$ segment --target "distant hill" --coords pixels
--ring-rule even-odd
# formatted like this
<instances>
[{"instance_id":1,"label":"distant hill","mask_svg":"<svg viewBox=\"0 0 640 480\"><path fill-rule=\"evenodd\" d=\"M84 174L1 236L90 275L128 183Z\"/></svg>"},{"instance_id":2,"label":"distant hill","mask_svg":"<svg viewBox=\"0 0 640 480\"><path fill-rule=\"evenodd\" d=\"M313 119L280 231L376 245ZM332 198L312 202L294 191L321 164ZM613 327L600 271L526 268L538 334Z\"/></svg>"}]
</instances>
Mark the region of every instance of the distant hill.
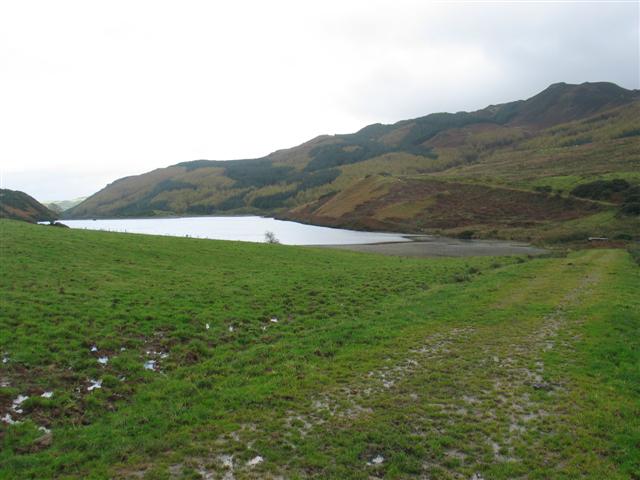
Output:
<instances>
[{"instance_id":1,"label":"distant hill","mask_svg":"<svg viewBox=\"0 0 640 480\"><path fill-rule=\"evenodd\" d=\"M6 189L0 189L0 218L6 218L31 222L48 221L52 221L58 218L58 215L40 203L32 197L23 192Z\"/></svg>"},{"instance_id":2,"label":"distant hill","mask_svg":"<svg viewBox=\"0 0 640 480\"><path fill-rule=\"evenodd\" d=\"M119 179L63 214L69 218L250 213L270 214L316 224L413 232L442 232L452 234L472 229L480 236L532 237L532 232L546 230L545 236L561 234L554 226L599 215L607 218L603 231L614 231L621 225L635 231L633 220L619 219L614 207L605 202L566 197L578 184L617 176L636 184L640 182L640 92L603 82L576 85L559 83L526 100L490 106L474 112L436 113L390 125L372 124L352 134L322 135L294 148L280 150L259 159L228 161L199 160L181 163L140 175Z\"/></svg>"},{"instance_id":3,"label":"distant hill","mask_svg":"<svg viewBox=\"0 0 640 480\"><path fill-rule=\"evenodd\" d=\"M59 200L48 202L43 203L46 207L56 212L61 213L79 204L84 201L88 197L80 197L75 199L69 200Z\"/></svg>"}]
</instances>

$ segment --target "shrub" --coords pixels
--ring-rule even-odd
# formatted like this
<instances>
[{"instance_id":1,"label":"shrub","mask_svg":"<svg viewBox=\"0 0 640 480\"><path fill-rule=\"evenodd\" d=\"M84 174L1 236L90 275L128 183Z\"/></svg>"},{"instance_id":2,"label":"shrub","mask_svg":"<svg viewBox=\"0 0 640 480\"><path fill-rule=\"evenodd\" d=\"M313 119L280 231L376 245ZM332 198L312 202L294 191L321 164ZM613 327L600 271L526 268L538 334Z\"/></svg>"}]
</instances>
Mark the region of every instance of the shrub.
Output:
<instances>
[{"instance_id":1,"label":"shrub","mask_svg":"<svg viewBox=\"0 0 640 480\"><path fill-rule=\"evenodd\" d=\"M612 237L616 240L626 240L628 241L633 240L633 236L629 234L625 233L619 233Z\"/></svg>"},{"instance_id":2,"label":"shrub","mask_svg":"<svg viewBox=\"0 0 640 480\"><path fill-rule=\"evenodd\" d=\"M596 200L609 200L615 194L628 190L631 186L626 180L620 179L614 179L612 180L598 180L575 187L571 192L571 194L578 197Z\"/></svg>"},{"instance_id":3,"label":"shrub","mask_svg":"<svg viewBox=\"0 0 640 480\"><path fill-rule=\"evenodd\" d=\"M620 211L623 215L640 215L640 201L633 201L631 202L626 202L621 206Z\"/></svg>"},{"instance_id":4,"label":"shrub","mask_svg":"<svg viewBox=\"0 0 640 480\"><path fill-rule=\"evenodd\" d=\"M457 238L462 239L472 239L475 233L473 230L466 230L457 234Z\"/></svg>"},{"instance_id":5,"label":"shrub","mask_svg":"<svg viewBox=\"0 0 640 480\"><path fill-rule=\"evenodd\" d=\"M619 139L620 138L624 138L636 136L640 136L640 128L636 128L632 129L626 130L622 132L614 137L615 138Z\"/></svg>"}]
</instances>

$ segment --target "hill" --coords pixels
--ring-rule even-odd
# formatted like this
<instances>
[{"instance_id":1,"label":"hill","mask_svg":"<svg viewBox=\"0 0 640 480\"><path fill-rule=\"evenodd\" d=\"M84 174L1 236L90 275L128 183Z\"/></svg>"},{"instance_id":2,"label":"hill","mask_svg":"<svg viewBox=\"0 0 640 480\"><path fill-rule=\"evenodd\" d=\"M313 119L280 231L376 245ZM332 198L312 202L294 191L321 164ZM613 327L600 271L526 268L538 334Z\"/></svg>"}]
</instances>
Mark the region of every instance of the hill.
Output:
<instances>
[{"instance_id":1,"label":"hill","mask_svg":"<svg viewBox=\"0 0 640 480\"><path fill-rule=\"evenodd\" d=\"M5 218L30 222L35 223L41 221L52 221L58 218L58 214L41 204L32 197L23 192L6 189L0 189L0 218Z\"/></svg>"},{"instance_id":2,"label":"hill","mask_svg":"<svg viewBox=\"0 0 640 480\"><path fill-rule=\"evenodd\" d=\"M629 479L640 470L638 386L640 382L640 270L624 250L593 249L535 259L524 257L421 260L309 248L37 227L23 222L0 220L0 299L0 358L0 477L15 479L322 478L343 479L390 478L558 478Z\"/></svg>"},{"instance_id":3,"label":"hill","mask_svg":"<svg viewBox=\"0 0 640 480\"><path fill-rule=\"evenodd\" d=\"M58 200L49 202L45 202L44 205L48 208L56 212L61 213L79 204L88 197L80 197L70 200Z\"/></svg>"},{"instance_id":4,"label":"hill","mask_svg":"<svg viewBox=\"0 0 640 480\"><path fill-rule=\"evenodd\" d=\"M640 181L640 93L602 82L577 85L555 84L529 99L491 106L474 112L438 113L389 125L373 124L353 134L322 135L294 148L280 150L260 159L229 161L200 160L180 163L141 175L119 179L64 214L70 218L247 213L270 214L306 222L361 228L391 229L412 232L455 232L472 229L480 236L497 236L519 238L562 237L561 227L569 220L593 225L594 214L599 216L603 234L640 233L640 228L633 218L620 218L616 203L567 197L579 185L598 180L624 179L635 185ZM436 211L440 219L432 219Z\"/></svg>"}]
</instances>

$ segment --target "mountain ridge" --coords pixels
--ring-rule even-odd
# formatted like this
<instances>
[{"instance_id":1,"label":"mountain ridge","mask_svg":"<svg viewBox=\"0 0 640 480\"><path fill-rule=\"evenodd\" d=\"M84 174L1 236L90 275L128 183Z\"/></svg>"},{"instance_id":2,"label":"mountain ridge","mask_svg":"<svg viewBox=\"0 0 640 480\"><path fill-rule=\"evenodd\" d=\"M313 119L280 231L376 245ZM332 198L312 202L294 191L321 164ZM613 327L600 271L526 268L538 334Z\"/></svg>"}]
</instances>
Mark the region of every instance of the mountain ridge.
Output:
<instances>
[{"instance_id":1,"label":"mountain ridge","mask_svg":"<svg viewBox=\"0 0 640 480\"><path fill-rule=\"evenodd\" d=\"M506 188L525 188L532 195L542 195L537 189L540 179L550 177L551 183L558 184L560 177L569 177L581 171L570 167L581 157L580 167L584 172L578 183L620 171L625 178L638 170L638 123L635 119L640 110L640 91L625 89L611 83L597 82L576 85L557 83L527 99L489 106L473 112L435 113L390 124L371 124L351 134L321 135L292 148L278 150L258 159L189 161L116 180L64 214L68 218L257 213L327 224L325 217L305 213L323 199L356 186L358 181L369 175L389 176L400 182L407 176L442 177L453 174L457 191L465 191L459 184L470 181L465 169L482 170L484 166L500 160L500 167L484 173L486 186ZM349 215L338 225L358 228L377 223L353 214L359 205L353 204ZM521 163L520 169L531 173L527 178L502 178L513 165ZM431 227L405 221L393 223L404 231L423 231ZM540 155L546 155L538 172L527 170L526 157L538 163ZM409 204L424 200L420 198L402 200ZM486 190L489 195L497 193L495 188ZM461 225L475 225L473 219ZM518 224L534 221L523 218ZM373 198L361 198L365 203Z\"/></svg>"}]
</instances>

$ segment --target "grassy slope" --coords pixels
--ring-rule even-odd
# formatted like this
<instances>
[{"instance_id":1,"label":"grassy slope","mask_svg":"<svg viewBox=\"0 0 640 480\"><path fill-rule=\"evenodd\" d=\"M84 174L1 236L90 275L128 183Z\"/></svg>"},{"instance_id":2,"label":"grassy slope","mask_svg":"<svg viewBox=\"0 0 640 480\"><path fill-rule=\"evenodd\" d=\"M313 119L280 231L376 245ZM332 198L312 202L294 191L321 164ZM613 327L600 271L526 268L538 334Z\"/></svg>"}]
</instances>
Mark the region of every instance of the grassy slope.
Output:
<instances>
[{"instance_id":1,"label":"grassy slope","mask_svg":"<svg viewBox=\"0 0 640 480\"><path fill-rule=\"evenodd\" d=\"M640 270L623 251L597 250L525 262L514 259L415 260L292 247L50 229L4 221L0 224L2 301L0 349L9 359L0 372L11 386L0 388L2 415L18 393L28 393L20 426L1 425L0 478L104 478L139 474L149 478L199 478L197 471L224 474L222 454L232 455L236 479L281 474L294 477L365 478L372 474L394 478L425 474L448 479L480 472L493 479L527 474L530 478L628 478L639 471L638 438ZM51 446L43 445L35 425L46 425L54 432ZM104 387L89 394L86 390L89 378L102 378ZM151 357L159 362L159 373L143 370L143 362ZM253 468L245 463L258 454L266 460ZM111 359L105 368L95 360L104 353ZM51 400L37 397L44 390L54 390ZM367 466L378 454L384 458L382 464ZM147 351L167 352L166 359Z\"/></svg>"},{"instance_id":2,"label":"grassy slope","mask_svg":"<svg viewBox=\"0 0 640 480\"><path fill-rule=\"evenodd\" d=\"M591 211L582 204L567 201L567 193L578 185L598 179L622 178L637 184L640 179L637 172L640 167L640 135L621 137L625 132L637 130L640 101L582 120L561 124L545 130L515 134L512 129L497 127L479 130L475 126L445 131L430 140L439 156L435 161L399 155L385 162L380 158L342 167L343 175L331 184L320 188L317 193L340 192L328 202L340 200L341 205L337 215L326 215L326 199L295 207L286 217L317 223L359 228L436 232L454 235L463 229L473 229L478 236L525 239L546 242L551 242L595 236L615 236L622 233L640 238L640 218L615 216L615 206L602 204L593 206L595 210ZM367 198L362 195L362 183L357 180L368 174L392 175L403 195L371 195ZM407 179L445 182L447 198L432 195L423 189L411 189L407 184ZM381 208L395 213L391 217L381 219ZM536 192L537 187L550 187L552 191L548 194ZM461 184L478 184L478 188L461 187ZM578 220L567 223L567 216ZM422 205L419 211L410 207ZM355 197L357 202L344 202ZM578 140L590 140L581 145Z\"/></svg>"},{"instance_id":3,"label":"grassy slope","mask_svg":"<svg viewBox=\"0 0 640 480\"><path fill-rule=\"evenodd\" d=\"M450 234L471 228L475 231L490 231L490 236L507 236L518 228L531 235L547 225L583 218L608 209L608 206L585 200L535 193L520 189L510 189L475 183L466 183L440 180L423 176L414 176L401 178L370 176L317 206L297 208L288 214L287 218L335 226L418 233L438 230Z\"/></svg>"},{"instance_id":4,"label":"grassy slope","mask_svg":"<svg viewBox=\"0 0 640 480\"><path fill-rule=\"evenodd\" d=\"M499 141L499 134L471 136L464 144L480 150L482 156L478 161L454 166L438 174L442 177L464 178L499 183L506 186L525 187L548 185L554 189L567 192L579 184L614 173L618 177L637 181L637 170L640 163L639 135L622 137L625 133L639 129L637 119L640 114L640 102L635 102L630 105L614 109L608 112L581 120L558 125L540 132L528 138L524 137L512 143L506 148L489 149L482 153L488 143Z\"/></svg>"}]
</instances>

